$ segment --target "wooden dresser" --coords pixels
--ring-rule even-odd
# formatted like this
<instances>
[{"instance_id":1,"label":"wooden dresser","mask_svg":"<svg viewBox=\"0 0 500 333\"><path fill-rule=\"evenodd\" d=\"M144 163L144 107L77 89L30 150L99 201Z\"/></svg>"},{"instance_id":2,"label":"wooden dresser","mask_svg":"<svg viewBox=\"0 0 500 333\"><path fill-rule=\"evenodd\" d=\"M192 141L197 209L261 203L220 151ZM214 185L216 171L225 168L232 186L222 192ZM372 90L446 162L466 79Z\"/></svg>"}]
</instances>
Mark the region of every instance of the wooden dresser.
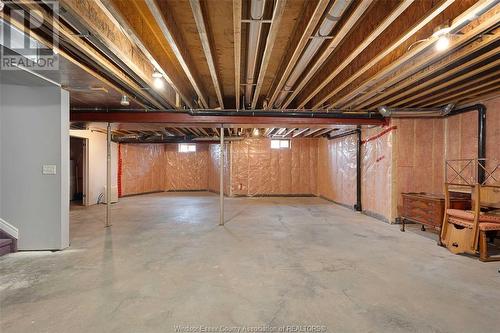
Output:
<instances>
[{"instance_id":1,"label":"wooden dresser","mask_svg":"<svg viewBox=\"0 0 500 333\"><path fill-rule=\"evenodd\" d=\"M445 205L444 195L439 195L421 192L423 193L402 193L403 199L403 212L401 218L402 226L401 230L404 231L406 221L411 221L422 225L422 230L425 230L425 225L440 231L443 220ZM465 210L471 209L471 203L470 194L453 192L450 199L451 203L451 208Z\"/></svg>"}]
</instances>

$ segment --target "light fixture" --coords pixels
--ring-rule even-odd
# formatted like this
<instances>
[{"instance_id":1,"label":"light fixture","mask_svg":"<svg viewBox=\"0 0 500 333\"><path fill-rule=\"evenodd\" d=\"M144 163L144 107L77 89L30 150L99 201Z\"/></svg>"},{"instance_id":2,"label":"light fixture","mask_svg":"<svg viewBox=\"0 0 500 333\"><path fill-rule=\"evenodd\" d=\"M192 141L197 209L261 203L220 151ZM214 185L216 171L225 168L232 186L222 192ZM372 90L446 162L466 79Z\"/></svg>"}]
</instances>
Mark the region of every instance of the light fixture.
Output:
<instances>
[{"instance_id":1,"label":"light fixture","mask_svg":"<svg viewBox=\"0 0 500 333\"><path fill-rule=\"evenodd\" d=\"M449 34L451 30L451 28L449 24L445 24L437 26L434 30L433 35L433 36L438 37Z\"/></svg>"},{"instance_id":2,"label":"light fixture","mask_svg":"<svg viewBox=\"0 0 500 333\"><path fill-rule=\"evenodd\" d=\"M449 37L446 35L441 35L436 42L435 47L437 51L442 51L446 50L449 46L450 42Z\"/></svg>"},{"instance_id":3,"label":"light fixture","mask_svg":"<svg viewBox=\"0 0 500 333\"><path fill-rule=\"evenodd\" d=\"M438 38L435 45L437 51L442 51L446 50L449 46L450 43L449 38L451 28L449 24L442 24L444 25L437 26L434 30L433 37L437 37Z\"/></svg>"},{"instance_id":4,"label":"light fixture","mask_svg":"<svg viewBox=\"0 0 500 333\"><path fill-rule=\"evenodd\" d=\"M154 69L154 71L152 75L152 77L156 79L157 78L162 78L162 74L156 69Z\"/></svg>"},{"instance_id":5,"label":"light fixture","mask_svg":"<svg viewBox=\"0 0 500 333\"><path fill-rule=\"evenodd\" d=\"M260 135L260 132L258 128L254 128L252 134L252 136L257 137Z\"/></svg>"},{"instance_id":6,"label":"light fixture","mask_svg":"<svg viewBox=\"0 0 500 333\"><path fill-rule=\"evenodd\" d=\"M120 104L123 106L129 106L130 104L130 100L129 102L128 96L124 95L123 95L121 99Z\"/></svg>"},{"instance_id":7,"label":"light fixture","mask_svg":"<svg viewBox=\"0 0 500 333\"><path fill-rule=\"evenodd\" d=\"M164 87L164 83L162 79L163 78L155 78L153 84L154 82L154 87L157 89L162 89Z\"/></svg>"}]
</instances>

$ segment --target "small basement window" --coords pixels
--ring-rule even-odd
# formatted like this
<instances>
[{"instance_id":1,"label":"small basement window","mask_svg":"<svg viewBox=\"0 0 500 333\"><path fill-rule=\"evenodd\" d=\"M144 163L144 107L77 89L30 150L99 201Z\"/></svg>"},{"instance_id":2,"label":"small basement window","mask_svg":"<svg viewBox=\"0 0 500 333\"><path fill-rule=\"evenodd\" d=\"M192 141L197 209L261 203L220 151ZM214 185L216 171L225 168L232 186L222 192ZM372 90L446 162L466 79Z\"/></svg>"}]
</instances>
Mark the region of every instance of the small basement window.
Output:
<instances>
[{"instance_id":1,"label":"small basement window","mask_svg":"<svg viewBox=\"0 0 500 333\"><path fill-rule=\"evenodd\" d=\"M180 143L178 146L178 152L185 153L192 152L196 152L196 144Z\"/></svg>"},{"instance_id":2,"label":"small basement window","mask_svg":"<svg viewBox=\"0 0 500 333\"><path fill-rule=\"evenodd\" d=\"M279 139L281 140L271 140L271 149L289 149L290 147L290 140L283 140Z\"/></svg>"}]
</instances>

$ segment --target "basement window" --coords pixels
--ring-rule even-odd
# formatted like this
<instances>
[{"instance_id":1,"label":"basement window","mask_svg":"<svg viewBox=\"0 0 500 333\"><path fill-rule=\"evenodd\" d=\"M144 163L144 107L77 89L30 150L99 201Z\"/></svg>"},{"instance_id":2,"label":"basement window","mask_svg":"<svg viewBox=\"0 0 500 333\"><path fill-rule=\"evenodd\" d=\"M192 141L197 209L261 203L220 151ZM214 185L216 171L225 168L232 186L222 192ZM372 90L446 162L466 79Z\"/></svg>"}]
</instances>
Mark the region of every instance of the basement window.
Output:
<instances>
[{"instance_id":1,"label":"basement window","mask_svg":"<svg viewBox=\"0 0 500 333\"><path fill-rule=\"evenodd\" d=\"M178 152L183 153L196 152L196 144L180 143L178 146Z\"/></svg>"},{"instance_id":2,"label":"basement window","mask_svg":"<svg viewBox=\"0 0 500 333\"><path fill-rule=\"evenodd\" d=\"M271 140L271 149L289 149L290 147L290 140Z\"/></svg>"}]
</instances>

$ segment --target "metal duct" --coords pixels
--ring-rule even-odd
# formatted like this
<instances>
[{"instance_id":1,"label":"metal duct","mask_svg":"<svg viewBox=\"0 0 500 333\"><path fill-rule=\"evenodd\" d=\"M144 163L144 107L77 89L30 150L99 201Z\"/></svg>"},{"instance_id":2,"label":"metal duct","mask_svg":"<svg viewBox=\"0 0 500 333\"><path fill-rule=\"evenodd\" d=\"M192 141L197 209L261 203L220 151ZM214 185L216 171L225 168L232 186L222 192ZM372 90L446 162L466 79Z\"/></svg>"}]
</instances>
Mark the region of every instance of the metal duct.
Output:
<instances>
[{"instance_id":1,"label":"metal duct","mask_svg":"<svg viewBox=\"0 0 500 333\"><path fill-rule=\"evenodd\" d=\"M247 50L247 63L245 95L246 104L252 103L252 96L254 85L254 77L256 70L257 59L262 27L262 22L257 21L263 19L266 1L267 0L252 0L251 3L250 13L251 19L249 24L249 28Z\"/></svg>"},{"instance_id":2,"label":"metal duct","mask_svg":"<svg viewBox=\"0 0 500 333\"><path fill-rule=\"evenodd\" d=\"M442 108L407 108L393 109L386 106L382 106L378 108L379 113L384 117L389 118L405 118L428 117L442 117L447 115L454 109L454 104L448 104Z\"/></svg>"},{"instance_id":3,"label":"metal duct","mask_svg":"<svg viewBox=\"0 0 500 333\"><path fill-rule=\"evenodd\" d=\"M323 44L326 36L330 36L330 34L345 10L351 2L351 0L337 0L330 9L323 20L315 36L313 36L303 54L290 75L283 89L280 93L274 105L279 107L292 89L295 83Z\"/></svg>"}]
</instances>

